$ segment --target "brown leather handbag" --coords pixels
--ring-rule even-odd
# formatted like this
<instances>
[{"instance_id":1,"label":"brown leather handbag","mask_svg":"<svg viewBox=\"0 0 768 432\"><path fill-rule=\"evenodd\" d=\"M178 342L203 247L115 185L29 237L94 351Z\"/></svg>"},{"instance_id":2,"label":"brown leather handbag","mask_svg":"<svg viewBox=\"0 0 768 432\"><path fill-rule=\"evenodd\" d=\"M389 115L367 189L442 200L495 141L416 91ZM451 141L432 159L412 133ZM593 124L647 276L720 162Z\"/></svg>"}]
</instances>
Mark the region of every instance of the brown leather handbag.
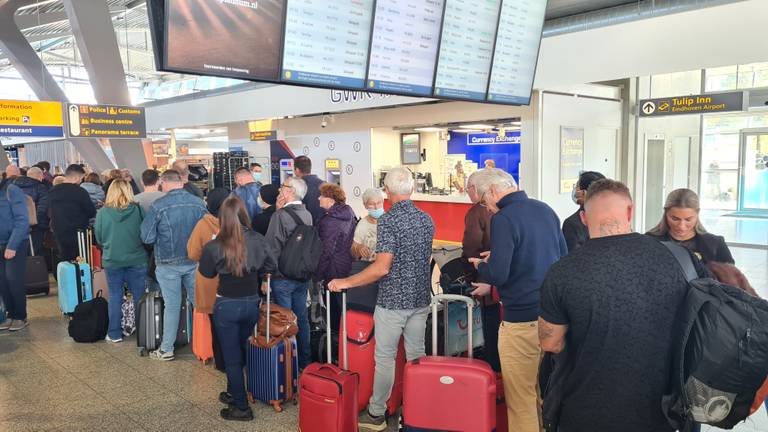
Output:
<instances>
[{"instance_id":1,"label":"brown leather handbag","mask_svg":"<svg viewBox=\"0 0 768 432\"><path fill-rule=\"evenodd\" d=\"M296 335L298 331L297 316L289 309L285 308L273 303L270 306L270 332L269 330L270 339L279 339L288 338ZM266 323L267 307L266 303L262 303L260 310L260 315L257 329L260 336L266 336Z\"/></svg>"}]
</instances>

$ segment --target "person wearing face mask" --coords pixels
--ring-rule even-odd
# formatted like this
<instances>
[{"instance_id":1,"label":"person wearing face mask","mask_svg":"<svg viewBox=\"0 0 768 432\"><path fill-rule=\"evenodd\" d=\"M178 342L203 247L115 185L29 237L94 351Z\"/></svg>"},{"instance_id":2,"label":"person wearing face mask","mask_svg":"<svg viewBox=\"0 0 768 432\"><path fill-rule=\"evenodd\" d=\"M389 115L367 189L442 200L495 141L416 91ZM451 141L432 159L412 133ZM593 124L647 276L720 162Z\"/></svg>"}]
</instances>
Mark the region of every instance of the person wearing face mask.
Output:
<instances>
[{"instance_id":1,"label":"person wearing face mask","mask_svg":"<svg viewBox=\"0 0 768 432\"><path fill-rule=\"evenodd\" d=\"M346 202L346 194L339 185L331 183L324 183L319 188L320 194L319 201L320 207L327 212L318 221L319 235L323 243L323 250L319 263L315 279L326 284L334 279L347 277L350 272L352 261L352 256L350 252L356 223L354 211ZM341 295L335 292L332 296L331 313L331 327L337 330L341 316Z\"/></svg>"},{"instance_id":2,"label":"person wearing face mask","mask_svg":"<svg viewBox=\"0 0 768 432\"><path fill-rule=\"evenodd\" d=\"M566 219L563 223L562 229L568 249L569 253L583 246L589 238L588 228L582 223L581 218L586 192L592 183L605 178L600 172L588 171L580 174L579 178L574 187L572 197L573 201L580 207L577 211Z\"/></svg>"},{"instance_id":3,"label":"person wearing face mask","mask_svg":"<svg viewBox=\"0 0 768 432\"><path fill-rule=\"evenodd\" d=\"M260 187L264 186L263 185L262 181L263 177L263 170L262 166L258 163L255 163L255 162L250 164L250 169L254 182Z\"/></svg>"},{"instance_id":4,"label":"person wearing face mask","mask_svg":"<svg viewBox=\"0 0 768 432\"><path fill-rule=\"evenodd\" d=\"M499 328L498 346L505 391L509 429L521 432L540 432L542 425L539 410L539 391L538 374L541 357L539 345L538 324L541 285L551 265L567 254L567 249L556 213L545 203L529 198L524 191L520 191L514 178L502 170L494 168L483 169L474 182L477 193L494 213L491 219L491 237L490 252L482 253L483 258L468 258L477 270L480 282L472 283L477 288L471 293L476 296L489 295L491 285L497 287L503 307L503 320Z\"/></svg>"},{"instance_id":5,"label":"person wearing face mask","mask_svg":"<svg viewBox=\"0 0 768 432\"><path fill-rule=\"evenodd\" d=\"M253 230L265 236L273 214L275 214L277 198L279 194L279 187L275 185L269 184L261 187L259 192L258 203L262 210L252 221Z\"/></svg>"},{"instance_id":6,"label":"person wearing face mask","mask_svg":"<svg viewBox=\"0 0 768 432\"><path fill-rule=\"evenodd\" d=\"M384 214L383 201L383 195L379 189L369 188L363 193L362 198L363 204L367 211L367 215L359 221L355 230L353 241L351 248L351 254L355 259L372 263L375 259L375 253L377 238L377 227L378 219Z\"/></svg>"},{"instance_id":7,"label":"person wearing face mask","mask_svg":"<svg viewBox=\"0 0 768 432\"><path fill-rule=\"evenodd\" d=\"M678 189L671 192L666 199L663 216L657 226L646 234L661 241L671 241L677 243L692 252L705 263L712 262L717 262L735 264L733 257L723 237L708 233L700 222L699 215L700 208L698 195L690 189Z\"/></svg>"}]
</instances>

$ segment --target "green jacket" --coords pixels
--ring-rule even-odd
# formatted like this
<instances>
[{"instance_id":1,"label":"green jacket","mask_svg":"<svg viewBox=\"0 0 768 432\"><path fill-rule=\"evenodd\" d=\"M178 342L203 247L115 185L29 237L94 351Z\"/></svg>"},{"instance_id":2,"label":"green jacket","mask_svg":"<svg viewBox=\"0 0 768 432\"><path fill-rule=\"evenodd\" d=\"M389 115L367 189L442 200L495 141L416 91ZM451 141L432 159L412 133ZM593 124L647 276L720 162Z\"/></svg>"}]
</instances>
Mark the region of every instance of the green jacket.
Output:
<instances>
[{"instance_id":1,"label":"green jacket","mask_svg":"<svg viewBox=\"0 0 768 432\"><path fill-rule=\"evenodd\" d=\"M96 240L103 250L102 261L104 268L115 268L145 265L148 263L148 256L140 237L140 227L144 216L140 206L134 203L122 210L104 207L97 212L95 226L95 232Z\"/></svg>"}]
</instances>

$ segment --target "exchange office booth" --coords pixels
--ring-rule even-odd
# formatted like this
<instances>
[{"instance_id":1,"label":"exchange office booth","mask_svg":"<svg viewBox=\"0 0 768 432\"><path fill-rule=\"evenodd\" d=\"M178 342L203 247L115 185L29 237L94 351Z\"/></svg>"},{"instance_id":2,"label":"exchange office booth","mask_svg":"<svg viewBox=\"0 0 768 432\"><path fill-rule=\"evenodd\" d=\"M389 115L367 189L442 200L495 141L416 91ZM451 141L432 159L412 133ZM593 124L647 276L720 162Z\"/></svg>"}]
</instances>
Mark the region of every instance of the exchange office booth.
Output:
<instances>
[{"instance_id":1,"label":"exchange office booth","mask_svg":"<svg viewBox=\"0 0 768 432\"><path fill-rule=\"evenodd\" d=\"M376 185L383 188L386 175L391 167L404 166L410 170L415 180L415 192L411 198L417 206L431 216L435 224L435 239L440 242L457 244L461 242L464 230L464 217L473 204L466 190L467 179L474 172L485 167L493 167L506 170L519 182L521 122L519 118L486 121L481 123L431 125L395 130L389 139L374 142L373 146L385 146L385 151L374 153L372 164ZM390 204L385 201L385 209L389 210Z\"/></svg>"}]
</instances>

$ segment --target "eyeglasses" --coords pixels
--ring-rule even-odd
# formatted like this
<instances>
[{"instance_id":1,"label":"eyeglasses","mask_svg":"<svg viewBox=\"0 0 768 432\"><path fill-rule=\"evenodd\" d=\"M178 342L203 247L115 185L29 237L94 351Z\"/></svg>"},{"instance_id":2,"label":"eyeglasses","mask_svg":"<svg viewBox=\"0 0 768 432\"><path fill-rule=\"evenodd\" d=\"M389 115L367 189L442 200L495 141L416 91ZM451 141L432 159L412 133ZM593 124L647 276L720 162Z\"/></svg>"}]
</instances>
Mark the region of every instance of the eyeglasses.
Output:
<instances>
[{"instance_id":1,"label":"eyeglasses","mask_svg":"<svg viewBox=\"0 0 768 432\"><path fill-rule=\"evenodd\" d=\"M293 188L293 186L292 185L284 184L284 183L280 185L280 188Z\"/></svg>"}]
</instances>

